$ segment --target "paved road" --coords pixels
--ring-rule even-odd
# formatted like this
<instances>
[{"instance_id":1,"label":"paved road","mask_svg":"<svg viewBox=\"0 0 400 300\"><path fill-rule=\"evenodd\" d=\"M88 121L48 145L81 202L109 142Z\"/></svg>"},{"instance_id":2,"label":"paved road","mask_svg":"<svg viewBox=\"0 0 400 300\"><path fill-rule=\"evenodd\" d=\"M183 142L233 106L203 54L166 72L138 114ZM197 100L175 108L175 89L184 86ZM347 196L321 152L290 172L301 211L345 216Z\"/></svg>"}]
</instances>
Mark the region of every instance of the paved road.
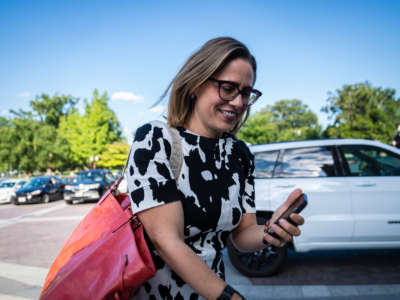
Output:
<instances>
[{"instance_id":1,"label":"paved road","mask_svg":"<svg viewBox=\"0 0 400 300\"><path fill-rule=\"evenodd\" d=\"M332 299L346 300L351 299L385 300L392 299L400 299L400 250L393 251L340 251L300 253L290 253L288 263L281 274L268 278L255 278L251 279L243 276L234 269L225 254L227 274L227 281L233 285L250 299ZM85 204L68 206L61 201L57 201L47 204L24 205L19 206L7 205L0 205L0 299L11 300L37 299L48 270L61 247L74 228L94 204Z\"/></svg>"}]
</instances>

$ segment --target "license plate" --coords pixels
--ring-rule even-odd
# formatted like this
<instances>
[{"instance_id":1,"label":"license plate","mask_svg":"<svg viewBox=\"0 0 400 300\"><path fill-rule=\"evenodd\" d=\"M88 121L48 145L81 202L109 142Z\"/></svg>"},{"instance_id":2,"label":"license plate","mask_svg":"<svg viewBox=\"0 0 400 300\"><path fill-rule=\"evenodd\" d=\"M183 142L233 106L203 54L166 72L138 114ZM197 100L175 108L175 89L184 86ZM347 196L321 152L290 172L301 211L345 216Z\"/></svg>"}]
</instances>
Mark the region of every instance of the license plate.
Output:
<instances>
[{"instance_id":1,"label":"license plate","mask_svg":"<svg viewBox=\"0 0 400 300\"><path fill-rule=\"evenodd\" d=\"M18 201L21 202L26 202L26 197L18 197Z\"/></svg>"}]
</instances>

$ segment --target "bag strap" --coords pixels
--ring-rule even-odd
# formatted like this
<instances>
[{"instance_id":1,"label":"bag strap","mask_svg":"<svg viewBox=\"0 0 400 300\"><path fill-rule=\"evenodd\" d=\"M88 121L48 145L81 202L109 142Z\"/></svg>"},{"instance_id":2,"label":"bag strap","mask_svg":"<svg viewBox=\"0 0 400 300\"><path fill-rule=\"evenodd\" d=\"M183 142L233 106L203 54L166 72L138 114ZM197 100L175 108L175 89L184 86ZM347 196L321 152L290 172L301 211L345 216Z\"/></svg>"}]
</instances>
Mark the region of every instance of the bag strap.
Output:
<instances>
[{"instance_id":1,"label":"bag strap","mask_svg":"<svg viewBox=\"0 0 400 300\"><path fill-rule=\"evenodd\" d=\"M171 136L172 140L172 145L170 161L171 168L175 179L177 181L179 177L181 170L183 162L183 158L182 147L181 138L177 129L168 125L168 130Z\"/></svg>"}]
</instances>

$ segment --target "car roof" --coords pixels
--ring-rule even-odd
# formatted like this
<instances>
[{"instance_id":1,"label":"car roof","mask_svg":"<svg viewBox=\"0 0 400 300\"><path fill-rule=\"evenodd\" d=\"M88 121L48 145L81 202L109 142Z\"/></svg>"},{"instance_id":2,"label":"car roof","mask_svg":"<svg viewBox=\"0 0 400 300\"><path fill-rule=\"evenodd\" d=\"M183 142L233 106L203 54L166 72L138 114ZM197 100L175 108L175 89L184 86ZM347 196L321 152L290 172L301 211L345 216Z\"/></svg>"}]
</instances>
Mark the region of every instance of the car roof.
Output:
<instances>
[{"instance_id":1,"label":"car roof","mask_svg":"<svg viewBox=\"0 0 400 300\"><path fill-rule=\"evenodd\" d=\"M87 170L78 172L77 174L81 174L94 173L104 173L104 171L97 169L93 169L91 170Z\"/></svg>"},{"instance_id":2,"label":"car roof","mask_svg":"<svg viewBox=\"0 0 400 300\"><path fill-rule=\"evenodd\" d=\"M306 140L296 141L282 142L263 144L256 145L252 145L249 147L252 152L270 151L283 149L287 149L307 147L329 146L350 145L364 145L380 147L393 152L400 154L400 150L392 146L382 143L382 142L364 139L318 139L314 140Z\"/></svg>"},{"instance_id":3,"label":"car roof","mask_svg":"<svg viewBox=\"0 0 400 300\"><path fill-rule=\"evenodd\" d=\"M25 179L8 179L4 181L2 181L2 183L6 183L15 182L28 181Z\"/></svg>"}]
</instances>

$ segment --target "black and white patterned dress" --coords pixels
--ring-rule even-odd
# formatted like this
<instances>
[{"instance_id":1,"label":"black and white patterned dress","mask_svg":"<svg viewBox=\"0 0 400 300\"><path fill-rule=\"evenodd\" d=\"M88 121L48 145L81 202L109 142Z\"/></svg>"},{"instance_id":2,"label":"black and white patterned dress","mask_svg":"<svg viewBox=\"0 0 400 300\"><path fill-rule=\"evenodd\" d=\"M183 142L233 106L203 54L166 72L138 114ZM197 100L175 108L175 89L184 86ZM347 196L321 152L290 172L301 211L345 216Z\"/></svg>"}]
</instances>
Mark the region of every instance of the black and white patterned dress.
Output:
<instances>
[{"instance_id":1,"label":"black and white patterned dress","mask_svg":"<svg viewBox=\"0 0 400 300\"><path fill-rule=\"evenodd\" d=\"M154 121L141 127L136 131L128 166L128 187L134 213L175 201L182 201L184 213L184 236L185 242L195 253L201 257L218 276L224 279L224 268L221 252L225 245L230 232L238 226L243 213L255 213L254 194L254 179L253 175L254 167L253 157L246 145L231 135L226 133L219 139L205 138L180 127L178 129L182 141L183 161L181 172L176 183L170 165L170 160L172 140L166 124L159 121ZM140 288L134 299L200 299L199 295L163 262L154 250L153 256L158 274Z\"/></svg>"}]
</instances>

